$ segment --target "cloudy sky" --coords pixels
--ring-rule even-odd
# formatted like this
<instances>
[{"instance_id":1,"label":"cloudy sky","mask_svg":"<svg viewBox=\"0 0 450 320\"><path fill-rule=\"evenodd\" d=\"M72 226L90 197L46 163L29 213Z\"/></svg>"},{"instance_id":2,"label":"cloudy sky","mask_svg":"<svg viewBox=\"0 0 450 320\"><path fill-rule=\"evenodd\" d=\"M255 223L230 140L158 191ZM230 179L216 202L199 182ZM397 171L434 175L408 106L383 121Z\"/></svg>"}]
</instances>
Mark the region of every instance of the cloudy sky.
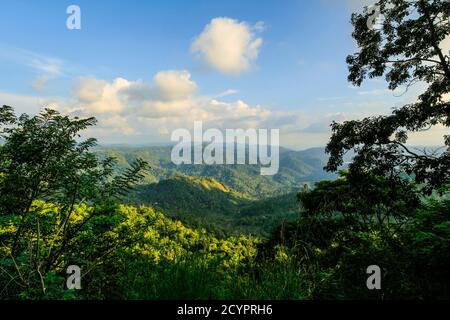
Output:
<instances>
[{"instance_id":1,"label":"cloudy sky","mask_svg":"<svg viewBox=\"0 0 450 320\"><path fill-rule=\"evenodd\" d=\"M155 143L168 142L172 131L177 128L192 128L194 120L203 120L204 127L225 128L280 128L281 144L297 149L325 145L330 134L329 125L333 120L339 121L386 113L413 100L421 90L420 86L409 90L388 91L382 80L370 81L360 88L353 88L347 81L346 56L356 50L351 34L350 13L359 10L370 1L346 0L288 0L280 1L258 0L132 1L66 1L44 0L37 1L3 0L0 15L0 103L14 106L18 112L36 113L45 105L73 115L98 117L99 125L88 133L104 143ZM437 128L415 136L413 143L441 145L445 128ZM76 3L81 9L81 30L66 29L67 7Z\"/></svg>"}]
</instances>

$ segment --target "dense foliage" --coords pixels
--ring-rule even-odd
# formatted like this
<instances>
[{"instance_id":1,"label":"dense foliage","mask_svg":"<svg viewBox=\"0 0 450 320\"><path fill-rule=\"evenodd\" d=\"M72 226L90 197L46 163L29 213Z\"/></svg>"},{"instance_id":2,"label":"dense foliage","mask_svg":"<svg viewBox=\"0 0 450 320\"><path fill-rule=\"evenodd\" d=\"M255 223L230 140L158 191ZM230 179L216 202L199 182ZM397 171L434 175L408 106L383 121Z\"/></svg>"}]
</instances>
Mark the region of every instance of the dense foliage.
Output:
<instances>
[{"instance_id":1,"label":"dense foliage","mask_svg":"<svg viewBox=\"0 0 450 320\"><path fill-rule=\"evenodd\" d=\"M232 235L249 234L265 237L269 236L274 226L285 220L296 218L298 214L298 206L295 192L263 199L254 199L250 196L236 191L212 178L204 177L178 176L174 177L152 184L138 186L128 195L128 202L135 205L145 205L155 207L165 212L168 217L177 218L187 225L193 227L205 228L220 237Z\"/></svg>"},{"instance_id":2,"label":"dense foliage","mask_svg":"<svg viewBox=\"0 0 450 320\"><path fill-rule=\"evenodd\" d=\"M401 177L401 173L411 174L418 183L426 182L422 190L429 194L434 188L438 188L450 179L450 137L445 135L441 141L436 141L436 145L445 144L446 148L439 150L418 150L407 145L408 137L411 133L418 133L436 126L450 127L450 55L443 51L441 44L450 34L450 2L446 0L381 0L376 3L384 20L379 28L368 28L367 23L372 13L369 9L362 14L353 14L352 21L354 28L353 36L360 50L347 58L350 73L348 79L353 85L360 86L364 80L384 76L391 91L404 86L408 89L413 85L418 83L424 86L424 91L416 101L394 110L391 115L371 117L332 125L333 134L326 148L331 155L327 168L334 171L343 163L343 155L350 150L355 150L356 154L350 166L352 172L371 170L381 175L390 175L393 179Z\"/></svg>"},{"instance_id":3,"label":"dense foliage","mask_svg":"<svg viewBox=\"0 0 450 320\"><path fill-rule=\"evenodd\" d=\"M1 137L4 141L0 150L0 242L2 254L0 265L2 272L3 293L12 295L34 291L39 291L45 295L47 291L46 280L53 275L56 270L67 266L75 252L96 256L104 250L108 251L113 243L104 242L104 236L116 222L113 209L118 199L137 182L142 178L142 172L148 164L138 158L123 174L115 175L113 169L114 159L110 158L100 160L88 150L95 145L95 139L77 141L80 131L96 123L94 118L81 119L64 116L53 110L47 109L32 117L24 114L17 118L11 107L3 106L0 110ZM80 237L86 230L92 231L92 249L80 251L76 244ZM42 201L47 205L38 205Z\"/></svg>"},{"instance_id":4,"label":"dense foliage","mask_svg":"<svg viewBox=\"0 0 450 320\"><path fill-rule=\"evenodd\" d=\"M367 174L366 181L371 181L371 185L365 189L359 189L359 182L356 186L347 173L343 173L343 177L335 181L325 181L318 184L315 189L298 194L303 206L301 219L284 224L277 229L271 242L267 244L264 252L272 253L273 248L281 245L288 254L299 259L301 264L318 266L312 294L313 298L351 298L355 299L368 298L388 299L411 298L449 298L450 281L449 264L450 199L448 189L442 196L423 199L420 203L414 193L414 185L410 184L408 189L390 191L391 183L388 179ZM368 290L364 283L367 278L366 270L369 265L378 265L382 270L382 290Z\"/></svg>"},{"instance_id":5,"label":"dense foliage","mask_svg":"<svg viewBox=\"0 0 450 320\"><path fill-rule=\"evenodd\" d=\"M274 230L269 240L243 235L230 236L214 228L204 229L201 224L187 226L173 217L198 210L205 220L215 211L228 213L230 221L248 232L259 221L264 227L264 217L270 216L267 231L275 222L277 212L289 213L292 193L254 202L212 178L177 177L161 183L163 189L147 190L155 186L140 186L136 192L125 194L141 177L146 164L139 160L121 175L114 177L113 159L100 159L74 139L78 129L68 130L83 120L64 117L49 109L34 118L23 116L17 121L10 108L4 106L2 113L10 121L3 131L1 188L0 243L0 282L2 298L40 299L94 299L251 298L297 299L396 298L448 298L449 288L450 203L447 185L442 186L432 197L422 198L419 186L406 177L402 183L367 171L358 175L342 170L339 180L318 182L314 188L305 187L298 196L301 205L299 218L296 213ZM365 285L367 265L377 264L383 269L383 290L368 290ZM69 290L66 285L68 265L77 265L82 267L82 290ZM148 198L162 201L161 205L149 202L149 207L119 204L149 190ZM178 212L170 218L159 206L168 205L164 211ZM48 161L43 163L33 154L39 154ZM47 134L56 130L69 134ZM65 184L55 183L61 178Z\"/></svg>"},{"instance_id":6,"label":"dense foliage","mask_svg":"<svg viewBox=\"0 0 450 320\"><path fill-rule=\"evenodd\" d=\"M337 176L333 173L324 171L322 167L326 164L328 157L323 148L313 148L306 150L296 151L280 148L280 167L278 173L272 176L260 176L260 165L212 165L200 164L192 165L184 164L177 166L171 162L171 146L114 146L98 146L93 150L100 158L112 157L117 160L116 170L120 171L129 166L136 157L147 161L150 167L144 176L143 182L147 184L156 183L178 176L205 177L212 178L218 181L246 197L258 199L298 191L298 186L307 183L311 185L321 180L333 179Z\"/></svg>"},{"instance_id":7,"label":"dense foliage","mask_svg":"<svg viewBox=\"0 0 450 320\"><path fill-rule=\"evenodd\" d=\"M81 119L64 116L53 110L46 109L36 116L22 115L16 118L12 108L5 106L0 109L3 142L1 146L0 197L0 298L18 299L50 299L159 298L286 298L307 296L309 290L303 274L282 258L262 263L256 260L257 250L260 240L247 236L233 236L221 239L201 228L195 229L185 227L180 221L168 218L161 212L151 208L119 205L128 200L126 196L134 185L142 179L148 164L139 158L121 173L117 174L115 158L101 157L89 151L95 144L95 139L80 141L79 131L95 123L95 118ZM211 192L209 199L225 201L223 197L240 199L240 204L250 211L247 200L226 186L212 179L186 178L205 197L205 190ZM68 266L81 266L83 286L81 290L68 289L66 283ZM188 193L186 200L198 202L197 193ZM184 208L192 204L183 203Z\"/></svg>"},{"instance_id":8,"label":"dense foliage","mask_svg":"<svg viewBox=\"0 0 450 320\"><path fill-rule=\"evenodd\" d=\"M70 118L48 108L36 116L22 115L17 117L10 106L0 108L0 297L4 299L210 299L243 298L306 299L450 299L450 191L449 138L444 136L447 149L435 154L417 153L406 145L407 134L437 124L448 126L449 103L444 96L450 92L449 59L439 48L440 41L450 34L448 0L379 0L378 5L385 18L381 29L369 29L366 22L370 12L353 15L354 36L361 51L348 58L350 70L349 80L358 86L365 78L385 75L391 89L417 79L429 85L417 102L394 111L392 115L333 124L333 135L327 149L331 154L326 168L336 172L349 151L355 154L347 170L342 170L336 180L318 182L311 188L301 180L312 173L317 158L312 154L300 161L295 152L283 152L280 174L266 181L252 173L257 169L251 166L231 170L225 167L188 166L171 170L167 160L152 157L149 169L147 162L126 152L117 153L119 160L110 157L112 150L93 150L95 139L82 140L79 132L95 123L95 119ZM367 267L372 265L381 267L381 289L370 290L366 285ZM67 289L67 267L71 265L81 266L81 290ZM280 193L279 186L301 187L298 216L291 205L292 189ZM234 235L207 223L209 218L236 230ZM274 224L278 224L268 239L262 238ZM154 184L133 188L143 179ZM256 199L267 192L272 194L272 198ZM304 168L305 172L295 173L294 168Z\"/></svg>"}]
</instances>

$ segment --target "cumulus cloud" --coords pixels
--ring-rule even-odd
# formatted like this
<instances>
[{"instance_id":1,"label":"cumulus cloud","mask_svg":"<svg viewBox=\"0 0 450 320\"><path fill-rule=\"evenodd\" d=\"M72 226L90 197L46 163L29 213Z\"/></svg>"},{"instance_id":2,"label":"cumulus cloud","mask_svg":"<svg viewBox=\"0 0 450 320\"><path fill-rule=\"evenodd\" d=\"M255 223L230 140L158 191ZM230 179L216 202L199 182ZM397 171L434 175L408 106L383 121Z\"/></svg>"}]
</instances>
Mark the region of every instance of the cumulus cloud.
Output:
<instances>
[{"instance_id":1,"label":"cumulus cloud","mask_svg":"<svg viewBox=\"0 0 450 320\"><path fill-rule=\"evenodd\" d=\"M180 100L185 99L192 95L196 91L197 87L196 83L190 79L191 76L189 72L185 70L181 71L176 71L172 70L170 71L166 71L160 72L155 75L154 80L155 87L160 98L164 100Z\"/></svg>"},{"instance_id":2,"label":"cumulus cloud","mask_svg":"<svg viewBox=\"0 0 450 320\"><path fill-rule=\"evenodd\" d=\"M255 33L260 32L265 28L263 22L258 22L255 26L251 26L247 23L224 17L212 19L202 32L193 42L191 46L191 51L199 56L202 62L211 68L226 74L239 74L248 70L258 57L260 48L263 42L262 38L256 36Z\"/></svg>"},{"instance_id":3,"label":"cumulus cloud","mask_svg":"<svg viewBox=\"0 0 450 320\"><path fill-rule=\"evenodd\" d=\"M90 77L80 78L74 88L72 95L72 102L69 108L74 111L80 111L86 114L98 115L105 114L128 114L132 113L141 114L158 117L162 115L166 116L183 110L184 106L188 106L191 98L197 88L196 83L190 79L191 76L189 72L184 70L170 70L160 72L155 75L151 83L147 83L141 80L134 81L121 78L117 78L112 81L103 80Z\"/></svg>"},{"instance_id":4,"label":"cumulus cloud","mask_svg":"<svg viewBox=\"0 0 450 320\"><path fill-rule=\"evenodd\" d=\"M228 90L214 97L203 96L198 93L198 87L187 70L169 70L159 72L154 76L151 82L118 78L108 81L91 77L80 78L73 89L71 98L64 101L56 99L48 102L54 107L66 113L70 113L82 116L96 116L99 121L99 129L97 133L106 134L106 132L121 133L125 135L158 134L167 138L172 130L179 128L188 128L193 125L194 121L204 121L205 127L226 128L250 128L265 127L270 124L271 119L276 119L275 113L268 109L258 105L252 106L241 100L230 102L221 101L221 97L237 93L237 90Z\"/></svg>"},{"instance_id":5,"label":"cumulus cloud","mask_svg":"<svg viewBox=\"0 0 450 320\"><path fill-rule=\"evenodd\" d=\"M119 113L125 110L123 101L120 95L121 91L131 86L131 84L128 80L121 78L117 78L111 83L103 80L99 80L91 77L86 78L80 78L73 92L73 95L76 100L76 105L87 113L96 115L110 113Z\"/></svg>"},{"instance_id":6,"label":"cumulus cloud","mask_svg":"<svg viewBox=\"0 0 450 320\"><path fill-rule=\"evenodd\" d=\"M202 121L204 129L211 128L227 129L240 128L244 129L255 128L280 129L282 143L287 146L296 147L308 147L324 145L330 137L330 122L357 119L380 113L379 101L368 103L364 101L348 101L339 99L339 107L346 108L347 112L326 112L314 109L276 110L259 105L252 105L242 100L224 101L220 98L234 93L238 90L229 90L212 97L200 94L196 83L187 70L171 70L158 72L150 82L120 78L110 81L93 78L81 78L75 86L71 99L64 101L56 99L47 102L62 111L84 116L96 116L100 122L97 127L90 130L89 134L107 141L129 141L131 135L134 142L168 141L173 130L180 128L192 129L194 121ZM389 105L384 111L389 112Z\"/></svg>"},{"instance_id":7,"label":"cumulus cloud","mask_svg":"<svg viewBox=\"0 0 450 320\"><path fill-rule=\"evenodd\" d=\"M112 131L122 133L126 135L131 135L135 133L135 129L131 127L126 117L115 115L116 116L109 117L105 119L103 119L101 124L104 129Z\"/></svg>"},{"instance_id":8,"label":"cumulus cloud","mask_svg":"<svg viewBox=\"0 0 450 320\"><path fill-rule=\"evenodd\" d=\"M80 79L70 99L57 98L47 99L14 95L0 92L0 98L4 103L23 107L18 112L36 113L39 108L46 106L57 109L64 113L80 116L97 116L98 125L86 131L84 136L94 136L104 143L135 143L168 142L172 131L179 128L192 129L194 121L202 121L204 129L211 128L227 129L240 128L244 129L257 128L280 129L280 137L282 145L295 148L302 148L326 145L330 136L330 125L332 121L340 121L360 119L371 115L390 112L389 107L383 108L384 112L381 112L379 102L367 103L363 101L353 101L354 107L346 101L341 101L339 109L347 108L346 112L327 112L322 108L315 108L288 110L276 110L260 105L252 105L242 100L224 101L217 97L202 96L195 91L185 95L171 94L161 97L155 78L149 83L118 78L112 81L108 81L91 78ZM439 125L424 133L412 134L410 144L429 144L438 145L443 143L442 136L450 133L449 128ZM114 108L106 108L106 101L113 101L119 105ZM189 75L188 79L197 86ZM178 86L174 85L173 90L177 91Z\"/></svg>"},{"instance_id":9,"label":"cumulus cloud","mask_svg":"<svg viewBox=\"0 0 450 320\"><path fill-rule=\"evenodd\" d=\"M191 112L194 106L193 101L189 100L159 101L161 100L145 100L140 102L140 106L130 111L135 112L138 116L150 118L178 117L184 114Z\"/></svg>"}]
</instances>

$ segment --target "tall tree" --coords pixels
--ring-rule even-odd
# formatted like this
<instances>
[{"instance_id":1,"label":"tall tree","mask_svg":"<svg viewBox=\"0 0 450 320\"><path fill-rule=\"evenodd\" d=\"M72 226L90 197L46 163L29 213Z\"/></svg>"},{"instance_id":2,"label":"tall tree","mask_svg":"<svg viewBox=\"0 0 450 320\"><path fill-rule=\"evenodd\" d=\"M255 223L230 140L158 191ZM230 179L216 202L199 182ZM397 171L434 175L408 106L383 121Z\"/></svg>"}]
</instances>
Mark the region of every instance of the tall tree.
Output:
<instances>
[{"instance_id":1,"label":"tall tree","mask_svg":"<svg viewBox=\"0 0 450 320\"><path fill-rule=\"evenodd\" d=\"M115 160L109 157L101 159L89 150L96 145L96 140L92 138L82 140L79 132L97 123L95 118L78 119L62 115L54 110L46 109L34 117L24 114L17 117L11 107L3 106L0 110L0 138L4 141L0 148L0 227L6 227L0 234L0 252L6 254L11 261L0 261L15 266L24 287L32 287L23 274L39 275L43 293L45 293L44 279L46 273L65 264L64 254L71 252L75 237L86 230L92 230L90 223L96 219L100 221L103 227L94 229L97 236L96 241L101 242L101 237L108 230L106 221L115 214L114 200L128 190L142 178L147 166L145 161L138 159L123 173L117 175L114 170ZM92 208L81 214L76 210L81 206Z\"/></svg>"},{"instance_id":2,"label":"tall tree","mask_svg":"<svg viewBox=\"0 0 450 320\"><path fill-rule=\"evenodd\" d=\"M450 40L450 0L380 0L375 4L383 18L378 28L370 28L368 21L373 18L374 10L367 9L362 13L353 13L351 21L354 27L353 36L360 50L347 58L349 72L348 81L359 87L366 78L384 77L390 90L419 83L425 84L426 89L415 102L393 110L392 115L369 117L365 119L332 124L332 136L327 146L327 152L331 154L326 169L335 172L342 163L344 154L350 150L355 150L355 156L350 166L350 172L360 172L367 169L397 179L403 172L409 174L419 182L426 182L424 192L428 192L450 180L450 136L444 136L440 143L445 144L445 148L431 152L426 150L418 151L407 145L409 133L423 131L437 125L450 126L450 55L442 50L442 42Z\"/></svg>"}]
</instances>

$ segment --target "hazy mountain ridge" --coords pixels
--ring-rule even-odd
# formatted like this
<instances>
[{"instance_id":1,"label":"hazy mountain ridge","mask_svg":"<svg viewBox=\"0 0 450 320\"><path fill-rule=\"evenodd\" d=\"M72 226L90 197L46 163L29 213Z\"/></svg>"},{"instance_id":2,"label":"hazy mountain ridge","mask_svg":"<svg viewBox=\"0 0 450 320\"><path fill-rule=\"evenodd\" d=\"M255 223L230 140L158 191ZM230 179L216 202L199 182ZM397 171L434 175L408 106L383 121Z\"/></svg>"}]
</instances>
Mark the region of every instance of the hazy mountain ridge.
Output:
<instances>
[{"instance_id":1,"label":"hazy mountain ridge","mask_svg":"<svg viewBox=\"0 0 450 320\"><path fill-rule=\"evenodd\" d=\"M238 192L212 178L204 177L176 176L156 183L139 186L133 191L128 199L128 203L139 206L143 205L153 207L165 212L167 216L179 219L190 226L206 228L218 235L243 234L256 234L266 236L272 231L273 226L278 224L284 220L295 218L298 211L298 206L295 192L261 200L252 198Z\"/></svg>"},{"instance_id":2,"label":"hazy mountain ridge","mask_svg":"<svg viewBox=\"0 0 450 320\"><path fill-rule=\"evenodd\" d=\"M165 212L168 216L179 219L192 227L204 227L219 235L246 233L268 236L274 226L285 220L294 219L298 214L298 204L295 196L306 184L312 186L315 182L326 179L334 179L336 175L328 173L323 170L328 158L323 148L318 148L296 151L280 148L280 165L278 173L273 176L261 176L259 165L195 165L183 164L178 166L172 163L170 158L171 146L136 147L128 146L98 147L96 151L101 157L112 156L117 159L117 170L124 170L137 156L149 162L150 169L144 180L128 197L127 202L134 205L144 205L154 207Z\"/></svg>"},{"instance_id":3,"label":"hazy mountain ridge","mask_svg":"<svg viewBox=\"0 0 450 320\"><path fill-rule=\"evenodd\" d=\"M118 170L127 167L130 162L138 156L149 163L150 169L143 183L155 183L179 175L183 175L213 178L236 191L251 197L262 198L296 191L305 184L313 185L315 182L326 179L334 179L336 174L325 172L323 168L328 158L323 148L318 148L296 151L280 148L280 165L278 173L273 176L260 176L260 165L205 165L182 164L178 166L172 163L170 158L171 146L138 147L126 146L103 146L97 148L96 152L102 156L115 156L118 161Z\"/></svg>"}]
</instances>

